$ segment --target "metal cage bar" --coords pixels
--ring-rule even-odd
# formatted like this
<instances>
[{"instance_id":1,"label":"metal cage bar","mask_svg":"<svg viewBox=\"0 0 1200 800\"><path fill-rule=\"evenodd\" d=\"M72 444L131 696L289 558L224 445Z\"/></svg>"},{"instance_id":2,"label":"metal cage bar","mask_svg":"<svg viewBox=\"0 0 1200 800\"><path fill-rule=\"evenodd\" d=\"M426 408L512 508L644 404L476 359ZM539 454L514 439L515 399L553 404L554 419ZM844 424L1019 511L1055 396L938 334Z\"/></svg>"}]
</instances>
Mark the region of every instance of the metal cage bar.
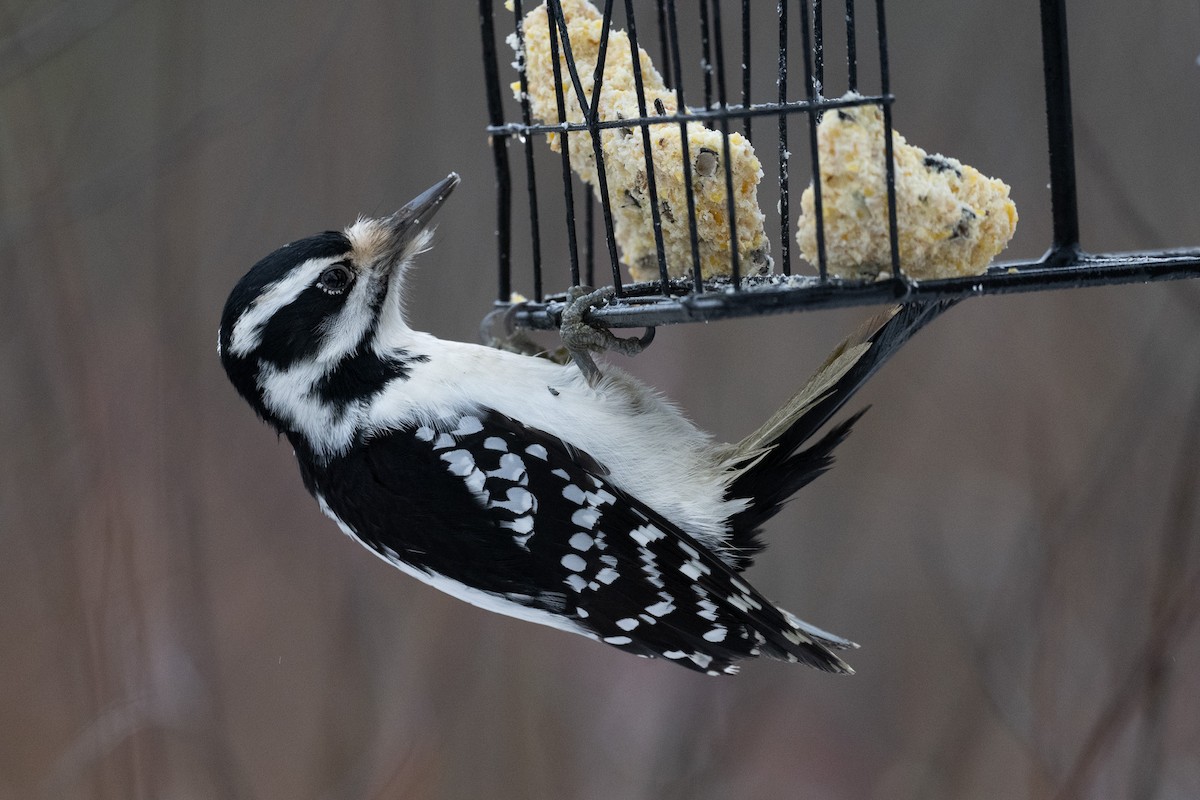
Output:
<instances>
[{"instance_id":1,"label":"metal cage bar","mask_svg":"<svg viewBox=\"0 0 1200 800\"><path fill-rule=\"evenodd\" d=\"M818 274L821 281L827 280L827 258L825 237L821 179L817 129L818 119L818 85L816 73L814 69L814 48L809 19L807 0L798 0L799 10L806 97L809 107L807 116L810 144L810 156L814 178L813 183L814 214L818 222L815 226L818 259L817 264Z\"/></svg>"},{"instance_id":2,"label":"metal cage bar","mask_svg":"<svg viewBox=\"0 0 1200 800\"><path fill-rule=\"evenodd\" d=\"M527 193L531 225L531 253L534 291L533 295L536 301L543 301L544 295L541 256L541 245L539 211L536 187L536 176L532 137L523 137L523 145L526 174ZM522 125L527 126L533 124L528 96L528 84L525 66L523 59L518 59L518 68ZM522 0L514 0L514 13L517 37L520 42L524 41L523 21L524 17Z\"/></svg>"},{"instance_id":3,"label":"metal cage bar","mask_svg":"<svg viewBox=\"0 0 1200 800\"><path fill-rule=\"evenodd\" d=\"M742 106L748 108L751 104L751 55L752 51L750 14L751 0L742 0L741 15L742 40L741 44L742 64ZM747 140L752 141L752 118L748 117L744 121L744 129Z\"/></svg>"},{"instance_id":4,"label":"metal cage bar","mask_svg":"<svg viewBox=\"0 0 1200 800\"><path fill-rule=\"evenodd\" d=\"M894 139L891 105L893 99L890 93L890 72L887 48L886 18L883 0L876 0L877 31L879 52L881 93L884 99L882 106L884 136L887 221L889 241L891 274L894 280L903 280L902 266L900 261L895 178Z\"/></svg>"},{"instance_id":5,"label":"metal cage bar","mask_svg":"<svg viewBox=\"0 0 1200 800\"><path fill-rule=\"evenodd\" d=\"M699 243L691 173L686 167L690 159L686 128L687 124L686 118L676 114L680 132L682 155L684 163L685 194L687 201L687 214L689 230L689 242L692 259L692 287L695 292L702 292L704 287L699 257ZM668 0L668 21L672 68L675 75L675 87L677 108L687 108L684 104L684 91L677 19L673 0ZM669 292L665 281L661 288L664 296ZM662 109L657 109L663 117Z\"/></svg>"},{"instance_id":6,"label":"metal cage bar","mask_svg":"<svg viewBox=\"0 0 1200 800\"><path fill-rule=\"evenodd\" d=\"M846 0L845 5L847 70L847 80L848 90L852 92L858 92L857 61L857 48L854 0Z\"/></svg>"},{"instance_id":7,"label":"metal cage bar","mask_svg":"<svg viewBox=\"0 0 1200 800\"><path fill-rule=\"evenodd\" d=\"M551 6L548 2L545 7L549 43L553 68L557 111L561 133L561 166L564 189L564 200L570 262L571 284L579 284L579 259L574 207L574 185L571 171L568 139L570 131L566 123L566 104L564 88L558 54L558 33Z\"/></svg>"},{"instance_id":8,"label":"metal cage bar","mask_svg":"<svg viewBox=\"0 0 1200 800\"><path fill-rule=\"evenodd\" d=\"M729 125L729 116L719 117L719 125L722 137L722 154L724 179L726 191L726 211L729 231L730 251L730 278L735 289L741 285L741 267L737 245L737 228L736 207L733 186ZM724 57L723 34L719 0L713 0L712 11L712 20L715 42L714 50L716 63L718 102L720 107L728 109L728 103Z\"/></svg>"},{"instance_id":9,"label":"metal cage bar","mask_svg":"<svg viewBox=\"0 0 1200 800\"><path fill-rule=\"evenodd\" d=\"M507 136L491 136L491 142L496 180L497 203L496 232L498 251L498 293L500 298L507 299L511 294L511 184L507 148ZM482 36L484 68L489 77L486 88L489 123L492 128L502 125L504 120L503 105L498 78L498 67L494 27L494 19L491 0L479 0L480 27Z\"/></svg>"},{"instance_id":10,"label":"metal cage bar","mask_svg":"<svg viewBox=\"0 0 1200 800\"><path fill-rule=\"evenodd\" d=\"M1073 120L1071 102L1065 0L1040 0L1048 142L1053 230L1052 246L1042 260L1050 265L1070 264L1080 254L1080 242L1074 154Z\"/></svg>"},{"instance_id":11,"label":"metal cage bar","mask_svg":"<svg viewBox=\"0 0 1200 800\"><path fill-rule=\"evenodd\" d=\"M778 177L780 196L780 265L782 274L791 275L791 266L790 207L789 203L790 185L790 161L791 155L788 149L788 115L782 111L778 114L778 138L779 170ZM782 107L787 101L788 43L788 2L781 0L778 7L779 21L779 43L777 85L778 91L778 106Z\"/></svg>"},{"instance_id":12,"label":"metal cage bar","mask_svg":"<svg viewBox=\"0 0 1200 800\"><path fill-rule=\"evenodd\" d=\"M647 177L647 189L650 202L657 260L661 282L664 286L669 281L663 238L661 211L659 204L650 129L649 125L641 127L645 170ZM625 0L626 12L631 54L631 70L633 75L639 116L647 117L647 109L642 71L638 50L638 42L635 17L632 0Z\"/></svg>"}]
</instances>

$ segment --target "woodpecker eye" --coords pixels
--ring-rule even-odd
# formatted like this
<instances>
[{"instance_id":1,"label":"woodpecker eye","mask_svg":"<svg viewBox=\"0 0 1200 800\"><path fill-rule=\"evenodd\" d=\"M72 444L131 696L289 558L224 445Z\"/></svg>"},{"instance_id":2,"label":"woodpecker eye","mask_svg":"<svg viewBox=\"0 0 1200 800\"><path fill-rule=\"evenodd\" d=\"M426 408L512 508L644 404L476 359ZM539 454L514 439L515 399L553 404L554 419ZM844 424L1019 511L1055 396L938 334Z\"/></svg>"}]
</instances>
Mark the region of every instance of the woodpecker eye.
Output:
<instances>
[{"instance_id":1,"label":"woodpecker eye","mask_svg":"<svg viewBox=\"0 0 1200 800\"><path fill-rule=\"evenodd\" d=\"M353 276L349 268L342 264L335 264L323 272L319 280L318 285L327 292L333 294L341 294L347 289L351 282Z\"/></svg>"}]
</instances>

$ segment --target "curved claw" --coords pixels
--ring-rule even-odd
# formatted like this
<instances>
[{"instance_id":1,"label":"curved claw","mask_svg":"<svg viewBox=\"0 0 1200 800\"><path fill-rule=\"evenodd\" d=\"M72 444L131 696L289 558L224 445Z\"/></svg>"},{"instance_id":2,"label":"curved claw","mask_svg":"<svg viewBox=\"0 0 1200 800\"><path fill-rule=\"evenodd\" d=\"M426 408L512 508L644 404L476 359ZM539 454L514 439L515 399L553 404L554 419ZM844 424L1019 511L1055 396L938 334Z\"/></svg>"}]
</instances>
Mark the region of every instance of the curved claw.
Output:
<instances>
[{"instance_id":1,"label":"curved claw","mask_svg":"<svg viewBox=\"0 0 1200 800\"><path fill-rule=\"evenodd\" d=\"M616 293L612 286L595 290L582 286L574 286L567 291L567 304L561 315L560 334L567 350L591 386L596 386L602 375L590 353L612 350L631 356L641 352L654 340L655 330L652 326L647 328L641 337L616 337L610 330L588 322L584 318L590 311L607 303Z\"/></svg>"},{"instance_id":2,"label":"curved claw","mask_svg":"<svg viewBox=\"0 0 1200 800\"><path fill-rule=\"evenodd\" d=\"M644 334L640 337L633 337L622 340L634 343L637 347L637 351L633 355L641 352L653 342L656 334L656 328L653 326L649 326L644 329Z\"/></svg>"}]
</instances>

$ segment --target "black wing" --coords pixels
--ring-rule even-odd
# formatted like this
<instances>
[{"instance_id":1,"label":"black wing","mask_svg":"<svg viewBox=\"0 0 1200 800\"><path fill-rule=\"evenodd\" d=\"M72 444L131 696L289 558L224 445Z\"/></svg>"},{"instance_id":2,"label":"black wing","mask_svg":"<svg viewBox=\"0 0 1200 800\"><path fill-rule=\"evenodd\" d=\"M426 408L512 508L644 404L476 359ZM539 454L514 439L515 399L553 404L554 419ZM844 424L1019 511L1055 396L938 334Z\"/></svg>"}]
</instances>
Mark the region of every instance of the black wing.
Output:
<instances>
[{"instance_id":1,"label":"black wing","mask_svg":"<svg viewBox=\"0 0 1200 800\"><path fill-rule=\"evenodd\" d=\"M323 468L310 465L305 482L366 545L385 555L520 606L551 612L573 622L585 634L638 655L667 658L709 674L735 671L734 661L761 655L804 663L833 672L850 670L831 650L851 643L809 626L770 603L717 557L673 523L606 480L606 471L590 457L556 438L490 410L376 436Z\"/></svg>"}]
</instances>

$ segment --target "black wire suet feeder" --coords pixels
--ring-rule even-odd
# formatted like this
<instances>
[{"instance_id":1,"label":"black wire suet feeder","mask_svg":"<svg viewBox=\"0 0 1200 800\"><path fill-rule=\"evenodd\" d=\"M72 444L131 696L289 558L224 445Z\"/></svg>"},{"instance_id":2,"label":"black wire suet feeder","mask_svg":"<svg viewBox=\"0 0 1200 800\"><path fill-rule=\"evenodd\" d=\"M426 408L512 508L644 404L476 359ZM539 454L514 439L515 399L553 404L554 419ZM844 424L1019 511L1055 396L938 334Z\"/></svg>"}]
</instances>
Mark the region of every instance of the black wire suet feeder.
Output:
<instances>
[{"instance_id":1,"label":"black wire suet feeder","mask_svg":"<svg viewBox=\"0 0 1200 800\"><path fill-rule=\"evenodd\" d=\"M522 22L531 3L513 0L503 34L492 0L479 0L490 136L497 185L498 306L518 328L551 329L558 327L569 287L612 282L612 301L589 312L590 323L609 328L643 327L789 311L1176 279L1200 276L1200 248L1095 254L1084 251L1080 242L1074 156L1065 0L1040 0L1053 240L1042 258L993 263L982 275L919 280L906 276L898 247L896 185L885 10L883 0L873 2L872 58L878 65L877 93L861 93L862 11L850 0L837 4L838 15L844 12L846 96L826 98L825 9L821 0L801 0L793 10L785 0L776 5L740 0L740 68L728 69L721 0L697 0L702 70L704 105L685 105L681 50L685 48L674 0L642 4L643 18L636 16L633 0L603 3L603 37L597 74L581 75L574 60L560 0L545 0L551 47L562 47L563 70L554 55L559 124L536 123L531 112L523 60L519 58L510 76L520 81L520 103L505 100L499 52L508 30L523 43ZM738 254L732 192L728 190L731 264L728 278L704 279L699 268L694 207L688 203L693 267L685 278L667 276L648 136L651 125L678 123L682 137L691 120L719 130L725 150L724 166L727 185L732 190L729 156L730 129L740 126L748 139L755 128L761 147L765 123L775 123L780 227L775 276L749 278ZM824 111L874 105L883 115L890 266L876 281L850 281L828 275L816 129ZM658 281L630 282L622 277L599 132L618 127L646 137L645 149L657 238ZM665 82L675 88L678 110L668 114L647 105L642 74L633 69L640 113L637 118L605 119L597 112L607 31L623 22L633 51L655 47ZM794 118L807 128L816 208L816 275L794 275L788 122ZM534 139L550 134L592 138L600 190L577 200L567 145L560 147L563 208L547 212L539 198ZM778 26L777 94L767 103L751 98L751 12L758 27L774 12ZM514 298L514 214L528 215L530 283L521 286L525 298ZM561 264L543 252L544 223L558 216L566 227L567 256ZM789 79L789 38L792 24L798 27L804 80ZM514 155L523 165L527 209L517 200L511 161ZM582 122L567 122L564 103L578 101ZM506 120L506 106L519 106L520 121ZM604 241L594 241L598 205ZM730 78L737 80L740 97L729 96ZM592 102L587 101L583 83L593 79ZM615 5L623 5L624 19L613 19ZM691 172L682 170L690 192Z\"/></svg>"}]
</instances>

